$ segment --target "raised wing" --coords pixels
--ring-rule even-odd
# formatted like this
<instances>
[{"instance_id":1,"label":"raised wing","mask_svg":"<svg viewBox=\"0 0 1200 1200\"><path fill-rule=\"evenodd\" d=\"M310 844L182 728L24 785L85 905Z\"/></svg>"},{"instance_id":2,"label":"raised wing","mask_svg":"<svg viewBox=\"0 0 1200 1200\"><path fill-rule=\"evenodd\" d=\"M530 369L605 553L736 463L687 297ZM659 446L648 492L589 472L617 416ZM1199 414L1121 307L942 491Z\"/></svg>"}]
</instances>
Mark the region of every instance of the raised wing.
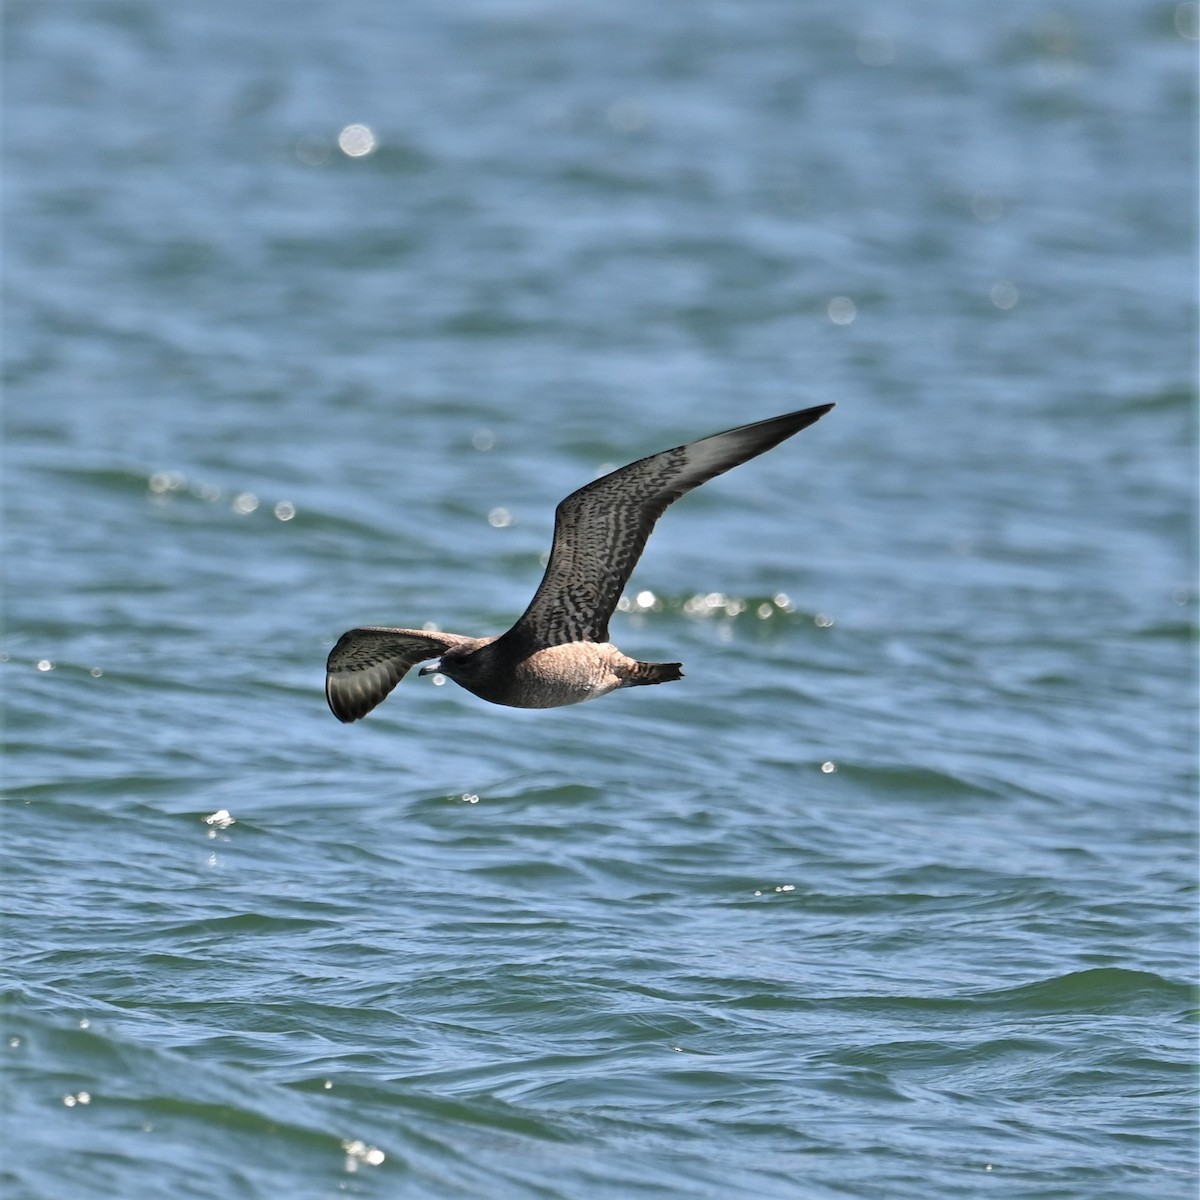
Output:
<instances>
[{"instance_id":1,"label":"raised wing","mask_svg":"<svg viewBox=\"0 0 1200 1200\"><path fill-rule=\"evenodd\" d=\"M385 627L363 627L350 630L340 637L327 658L326 698L331 710L340 721L347 723L360 719L382 702L408 671L418 662L438 657L448 648L471 639L458 635Z\"/></svg>"},{"instance_id":2,"label":"raised wing","mask_svg":"<svg viewBox=\"0 0 1200 1200\"><path fill-rule=\"evenodd\" d=\"M657 453L621 468L577 490L557 505L553 548L543 578L527 610L503 638L528 650L577 641L606 642L611 614L657 520L673 501L710 479L762 453L824 416L835 405L825 404L725 431L692 443Z\"/></svg>"}]
</instances>

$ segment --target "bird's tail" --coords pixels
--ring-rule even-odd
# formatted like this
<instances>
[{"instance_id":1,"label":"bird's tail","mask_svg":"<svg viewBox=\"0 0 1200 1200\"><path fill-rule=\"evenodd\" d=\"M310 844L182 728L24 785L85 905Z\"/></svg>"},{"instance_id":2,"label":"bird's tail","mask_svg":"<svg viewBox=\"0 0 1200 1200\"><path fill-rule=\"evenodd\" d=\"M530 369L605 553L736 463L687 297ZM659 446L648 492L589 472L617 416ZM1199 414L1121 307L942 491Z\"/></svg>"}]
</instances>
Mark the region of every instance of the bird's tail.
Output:
<instances>
[{"instance_id":1,"label":"bird's tail","mask_svg":"<svg viewBox=\"0 0 1200 1200\"><path fill-rule=\"evenodd\" d=\"M621 683L621 687L629 687L664 683L680 679L683 675L682 663L657 663L635 662Z\"/></svg>"}]
</instances>

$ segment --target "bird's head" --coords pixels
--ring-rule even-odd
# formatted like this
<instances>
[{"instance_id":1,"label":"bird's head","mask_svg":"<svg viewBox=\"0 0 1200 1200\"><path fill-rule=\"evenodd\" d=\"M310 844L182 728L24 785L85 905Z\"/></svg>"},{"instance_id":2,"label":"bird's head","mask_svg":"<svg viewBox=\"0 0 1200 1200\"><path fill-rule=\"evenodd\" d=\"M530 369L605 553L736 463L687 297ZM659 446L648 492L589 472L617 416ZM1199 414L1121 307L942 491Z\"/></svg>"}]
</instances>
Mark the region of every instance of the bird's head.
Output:
<instances>
[{"instance_id":1,"label":"bird's head","mask_svg":"<svg viewBox=\"0 0 1200 1200\"><path fill-rule=\"evenodd\" d=\"M487 668L487 643L481 645L477 643L452 647L445 650L439 660L420 669L419 675L441 674L468 688Z\"/></svg>"}]
</instances>

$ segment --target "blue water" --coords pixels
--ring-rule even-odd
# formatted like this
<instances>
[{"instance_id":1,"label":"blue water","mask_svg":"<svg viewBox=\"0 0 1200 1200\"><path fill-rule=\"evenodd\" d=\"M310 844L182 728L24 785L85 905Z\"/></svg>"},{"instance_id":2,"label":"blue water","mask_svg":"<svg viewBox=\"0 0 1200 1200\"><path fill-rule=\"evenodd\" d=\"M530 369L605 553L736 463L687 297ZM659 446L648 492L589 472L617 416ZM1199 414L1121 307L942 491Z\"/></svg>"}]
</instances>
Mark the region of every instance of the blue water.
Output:
<instances>
[{"instance_id":1,"label":"blue water","mask_svg":"<svg viewBox=\"0 0 1200 1200\"><path fill-rule=\"evenodd\" d=\"M90 1197L932 1197L1191 1199L1197 1190L1196 323L1195 5L1139 4L604 3L10 1L4 8L4 979L0 1193L8 1200ZM680 502L658 526L612 631L627 653L685 664L685 680L547 713L503 710L414 674L364 723L339 726L322 700L323 657L343 629L372 622L498 633L522 610L539 578L557 500L607 467L739 423L830 400L839 406L817 426ZM373 153L344 153L338 134L357 123L373 131Z\"/></svg>"}]
</instances>

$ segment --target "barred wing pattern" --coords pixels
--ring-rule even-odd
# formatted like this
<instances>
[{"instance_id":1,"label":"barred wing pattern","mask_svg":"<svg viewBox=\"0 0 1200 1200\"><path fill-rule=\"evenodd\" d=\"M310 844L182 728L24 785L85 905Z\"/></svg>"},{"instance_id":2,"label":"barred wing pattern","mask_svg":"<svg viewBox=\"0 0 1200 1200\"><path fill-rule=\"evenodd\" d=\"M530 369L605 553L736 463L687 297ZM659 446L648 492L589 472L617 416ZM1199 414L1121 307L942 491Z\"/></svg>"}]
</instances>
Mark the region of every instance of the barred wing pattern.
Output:
<instances>
[{"instance_id":1,"label":"barred wing pattern","mask_svg":"<svg viewBox=\"0 0 1200 1200\"><path fill-rule=\"evenodd\" d=\"M659 517L673 501L710 479L762 453L816 421L835 406L826 404L740 427L643 458L582 487L562 501L557 508L553 545L545 574L527 610L501 640L530 649L582 641L607 642L610 617Z\"/></svg>"},{"instance_id":2,"label":"barred wing pattern","mask_svg":"<svg viewBox=\"0 0 1200 1200\"><path fill-rule=\"evenodd\" d=\"M339 638L327 659L326 697L331 711L343 724L355 721L366 715L384 699L410 669L419 662L438 657L448 648L471 639L459 635L386 627L363 627L349 630Z\"/></svg>"}]
</instances>

